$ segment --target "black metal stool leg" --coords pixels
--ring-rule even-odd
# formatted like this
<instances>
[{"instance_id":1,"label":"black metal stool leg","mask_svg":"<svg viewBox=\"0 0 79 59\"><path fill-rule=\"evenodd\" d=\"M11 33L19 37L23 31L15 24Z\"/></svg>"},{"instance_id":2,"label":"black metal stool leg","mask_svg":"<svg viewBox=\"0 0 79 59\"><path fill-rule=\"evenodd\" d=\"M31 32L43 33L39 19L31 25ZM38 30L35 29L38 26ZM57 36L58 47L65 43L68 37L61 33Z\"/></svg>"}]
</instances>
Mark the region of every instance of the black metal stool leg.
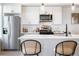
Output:
<instances>
[{"instance_id":1,"label":"black metal stool leg","mask_svg":"<svg viewBox=\"0 0 79 59\"><path fill-rule=\"evenodd\" d=\"M39 54L36 55L39 56Z\"/></svg>"},{"instance_id":2,"label":"black metal stool leg","mask_svg":"<svg viewBox=\"0 0 79 59\"><path fill-rule=\"evenodd\" d=\"M56 57L56 53L55 51L55 55Z\"/></svg>"}]
</instances>

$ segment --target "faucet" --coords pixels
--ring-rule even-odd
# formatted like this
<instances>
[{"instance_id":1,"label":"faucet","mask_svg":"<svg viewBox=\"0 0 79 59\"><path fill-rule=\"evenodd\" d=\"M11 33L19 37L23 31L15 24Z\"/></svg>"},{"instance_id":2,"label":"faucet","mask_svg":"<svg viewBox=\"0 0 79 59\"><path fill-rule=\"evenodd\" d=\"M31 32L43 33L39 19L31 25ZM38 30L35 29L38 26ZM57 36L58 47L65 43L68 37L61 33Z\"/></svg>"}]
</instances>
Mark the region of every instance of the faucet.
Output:
<instances>
[{"instance_id":1,"label":"faucet","mask_svg":"<svg viewBox=\"0 0 79 59\"><path fill-rule=\"evenodd\" d=\"M68 35L68 27L66 23L66 31L64 32L67 37Z\"/></svg>"}]
</instances>

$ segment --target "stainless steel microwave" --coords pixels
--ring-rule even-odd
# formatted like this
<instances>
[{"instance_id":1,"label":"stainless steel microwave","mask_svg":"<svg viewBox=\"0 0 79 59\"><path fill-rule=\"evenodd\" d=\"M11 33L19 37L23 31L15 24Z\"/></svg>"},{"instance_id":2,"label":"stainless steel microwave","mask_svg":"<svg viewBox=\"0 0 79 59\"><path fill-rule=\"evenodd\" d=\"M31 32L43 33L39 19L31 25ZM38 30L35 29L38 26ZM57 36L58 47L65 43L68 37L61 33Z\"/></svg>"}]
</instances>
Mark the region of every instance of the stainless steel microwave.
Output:
<instances>
[{"instance_id":1,"label":"stainless steel microwave","mask_svg":"<svg viewBox=\"0 0 79 59\"><path fill-rule=\"evenodd\" d=\"M41 14L40 17L40 21L44 22L42 21L48 21L48 22L52 21L52 14L47 14L49 15L45 14Z\"/></svg>"}]
</instances>

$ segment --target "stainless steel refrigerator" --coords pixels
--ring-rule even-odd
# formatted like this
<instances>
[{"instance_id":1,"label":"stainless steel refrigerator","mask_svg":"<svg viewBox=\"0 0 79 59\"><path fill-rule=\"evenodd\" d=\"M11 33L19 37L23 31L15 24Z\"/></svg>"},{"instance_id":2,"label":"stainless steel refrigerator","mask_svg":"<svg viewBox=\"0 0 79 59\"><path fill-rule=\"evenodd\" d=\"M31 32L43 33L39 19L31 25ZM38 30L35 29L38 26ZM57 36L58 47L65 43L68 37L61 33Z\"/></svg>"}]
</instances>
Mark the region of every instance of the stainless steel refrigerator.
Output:
<instances>
[{"instance_id":1,"label":"stainless steel refrigerator","mask_svg":"<svg viewBox=\"0 0 79 59\"><path fill-rule=\"evenodd\" d=\"M19 43L18 38L20 35L20 19L21 19L17 13L5 13L3 17L3 38L2 45L2 49L7 50L15 50L19 49Z\"/></svg>"}]
</instances>

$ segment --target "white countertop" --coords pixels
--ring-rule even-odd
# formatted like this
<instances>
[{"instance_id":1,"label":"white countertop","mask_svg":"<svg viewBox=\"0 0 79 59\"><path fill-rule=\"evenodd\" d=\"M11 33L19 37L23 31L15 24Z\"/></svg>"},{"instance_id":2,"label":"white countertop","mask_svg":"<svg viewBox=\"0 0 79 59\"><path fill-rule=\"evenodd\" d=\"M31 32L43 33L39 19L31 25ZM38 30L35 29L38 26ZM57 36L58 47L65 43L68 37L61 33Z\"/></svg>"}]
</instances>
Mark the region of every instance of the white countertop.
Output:
<instances>
[{"instance_id":1,"label":"white countertop","mask_svg":"<svg viewBox=\"0 0 79 59\"><path fill-rule=\"evenodd\" d=\"M19 40L24 39L53 39L51 38L58 39L68 39L66 38L75 39L79 39L79 35L75 34L70 35L66 37L67 36L61 35L45 35L33 34L27 35L29 34L26 34L22 36L17 39L21 39Z\"/></svg>"},{"instance_id":2,"label":"white countertop","mask_svg":"<svg viewBox=\"0 0 79 59\"><path fill-rule=\"evenodd\" d=\"M1 40L3 38L1 37L0 37Z\"/></svg>"}]
</instances>

